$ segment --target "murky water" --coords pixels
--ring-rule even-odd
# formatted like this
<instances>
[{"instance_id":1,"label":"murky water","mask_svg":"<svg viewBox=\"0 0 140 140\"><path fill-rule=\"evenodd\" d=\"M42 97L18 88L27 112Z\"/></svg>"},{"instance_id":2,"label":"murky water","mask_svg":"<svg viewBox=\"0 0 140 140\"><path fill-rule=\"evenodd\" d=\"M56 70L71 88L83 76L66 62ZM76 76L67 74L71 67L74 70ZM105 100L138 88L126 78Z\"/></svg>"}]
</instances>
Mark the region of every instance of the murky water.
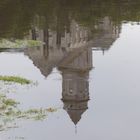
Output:
<instances>
[{"instance_id":1,"label":"murky water","mask_svg":"<svg viewBox=\"0 0 140 140\"><path fill-rule=\"evenodd\" d=\"M47 139L56 140L60 139L65 140L103 140L136 140L140 138L139 130L140 126L139 117L140 119L140 112L139 108L140 102L140 96L139 94L140 88L139 84L140 80L140 54L139 56L140 48L140 27L139 23L140 19L140 5L139 1L120 2L102 1L95 2L88 0L75 1L59 0L48 1L42 0L27 1L29 2L15 0L11 1L3 0L0 4L0 35L1 39L0 44L1 49L0 54L0 75L13 76L19 76L33 81L32 85L9 84L0 82L0 93L4 94L9 98L13 99L20 103L18 106L21 110L38 109L50 109L54 107L55 111L50 110L45 118L36 120L23 118L11 120L14 126L9 126L9 120L0 119L0 140L17 140L21 139L30 140L45 140ZM36 45L34 41L38 41L43 42L43 45ZM28 47L27 40L30 40L33 47ZM16 41L24 41L24 45ZM5 129L1 129L5 123ZM13 43L16 48L12 49Z\"/></svg>"}]
</instances>

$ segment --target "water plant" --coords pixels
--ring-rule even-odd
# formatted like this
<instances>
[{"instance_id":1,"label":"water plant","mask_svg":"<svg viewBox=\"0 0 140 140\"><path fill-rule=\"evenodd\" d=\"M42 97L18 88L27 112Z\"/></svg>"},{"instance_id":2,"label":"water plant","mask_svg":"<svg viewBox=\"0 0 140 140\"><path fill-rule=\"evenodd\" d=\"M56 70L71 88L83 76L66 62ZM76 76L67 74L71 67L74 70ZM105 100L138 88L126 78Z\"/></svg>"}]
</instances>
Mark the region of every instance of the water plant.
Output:
<instances>
[{"instance_id":1,"label":"water plant","mask_svg":"<svg viewBox=\"0 0 140 140\"><path fill-rule=\"evenodd\" d=\"M0 41L0 48L10 48L8 49L13 48L24 48L31 47L42 46L44 43L40 41L34 40L26 40L28 39L20 40L18 39L11 41L12 40L2 39Z\"/></svg>"},{"instance_id":2,"label":"water plant","mask_svg":"<svg viewBox=\"0 0 140 140\"><path fill-rule=\"evenodd\" d=\"M0 76L0 81L8 82L12 82L22 84L22 85L25 84L29 84L32 82L29 80L21 77L15 76Z\"/></svg>"},{"instance_id":3,"label":"water plant","mask_svg":"<svg viewBox=\"0 0 140 140\"><path fill-rule=\"evenodd\" d=\"M15 122L16 120L23 119L41 120L44 120L50 112L51 113L55 112L58 110L54 108L49 108L45 109L41 108L35 109L31 109L25 110L19 109L18 104L21 104L13 99L8 98L6 95L2 94L0 94L0 117L1 115L0 120L0 131L4 131L10 128L14 128L18 126L15 126L16 123Z\"/></svg>"},{"instance_id":4,"label":"water plant","mask_svg":"<svg viewBox=\"0 0 140 140\"><path fill-rule=\"evenodd\" d=\"M10 128L16 128L17 126L17 124L15 122L20 119L27 119L38 120L42 120L46 119L47 115L50 113L56 112L58 110L54 108L31 108L26 110L22 110L18 105L21 104L14 99L12 99L7 97L9 92L9 89L11 94L12 91L10 90L11 89L11 85L13 85L20 86L18 84L20 84L22 85L27 84L27 85L33 82L29 80L21 77L15 76L0 76L1 85L0 88L0 131L4 131ZM5 87L6 90L3 90L3 87ZM17 84L14 83L19 83ZM16 87L15 90L17 89Z\"/></svg>"}]
</instances>

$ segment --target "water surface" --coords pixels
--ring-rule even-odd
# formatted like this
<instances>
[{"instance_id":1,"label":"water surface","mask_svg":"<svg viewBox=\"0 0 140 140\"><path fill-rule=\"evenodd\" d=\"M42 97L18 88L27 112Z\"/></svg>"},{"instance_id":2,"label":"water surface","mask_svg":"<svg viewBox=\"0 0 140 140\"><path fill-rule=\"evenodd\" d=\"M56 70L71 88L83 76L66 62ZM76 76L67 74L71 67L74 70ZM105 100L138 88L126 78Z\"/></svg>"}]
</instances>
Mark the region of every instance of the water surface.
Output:
<instances>
[{"instance_id":1,"label":"water surface","mask_svg":"<svg viewBox=\"0 0 140 140\"><path fill-rule=\"evenodd\" d=\"M45 0L24 2L16 0L13 2L9 1L0 2L0 10L2 11L6 8L7 12L1 12L0 33L1 40L5 40L14 43L18 40L31 40L43 42L43 46L38 46L22 48L10 48L7 44L7 49L3 48L0 53L0 75L9 75L20 76L32 80L35 84L22 86L17 84L7 85L1 84L0 90L10 98L14 99L21 103L17 106L22 110L38 108L56 108L57 111L48 113L44 120L20 119L13 120L16 124L17 128L11 128L0 132L0 139L5 140L11 140L22 139L29 140L48 139L55 140L59 139L76 140L103 140L133 140L140 138L139 130L140 126L139 121L140 113L139 108L140 94L139 96L140 87L139 85L140 77L139 73L140 69L139 55L140 49L140 39L139 41L140 32L139 17L140 5L138 1L128 2L101 1L95 2L89 0L75 1L69 2L65 0L53 1L54 3Z\"/></svg>"}]
</instances>

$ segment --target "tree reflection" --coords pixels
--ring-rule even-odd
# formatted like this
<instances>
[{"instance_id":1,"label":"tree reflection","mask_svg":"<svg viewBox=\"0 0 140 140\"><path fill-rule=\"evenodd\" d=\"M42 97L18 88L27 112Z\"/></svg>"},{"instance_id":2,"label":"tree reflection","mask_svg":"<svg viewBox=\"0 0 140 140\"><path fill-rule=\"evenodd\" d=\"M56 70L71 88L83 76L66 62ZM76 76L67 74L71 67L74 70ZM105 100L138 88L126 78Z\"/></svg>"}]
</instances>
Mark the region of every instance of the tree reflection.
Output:
<instances>
[{"instance_id":1,"label":"tree reflection","mask_svg":"<svg viewBox=\"0 0 140 140\"><path fill-rule=\"evenodd\" d=\"M128 1L123 2L120 0L119 1L111 0L102 1L102 0L97 1L87 0L76 0L78 1L70 0L72 1L64 0L32 0L28 1L18 0L11 1L13 0L5 0L0 2L0 17L1 21L0 26L0 35L1 37L12 38L24 38L29 32L29 30L32 30L33 38L34 39L37 37L34 35L36 27L37 27L44 30L44 35L48 36L47 31L49 29L57 31L58 35L57 42L59 45L60 41L59 37L62 36L65 29L69 32L69 28L71 21L73 19L79 24L87 27L92 31L96 31L96 25L98 25L104 17L109 17L109 18L112 22L114 25L118 26L124 21L136 21L138 22L140 18L139 11L139 5L140 5L138 0Z\"/></svg>"}]
</instances>

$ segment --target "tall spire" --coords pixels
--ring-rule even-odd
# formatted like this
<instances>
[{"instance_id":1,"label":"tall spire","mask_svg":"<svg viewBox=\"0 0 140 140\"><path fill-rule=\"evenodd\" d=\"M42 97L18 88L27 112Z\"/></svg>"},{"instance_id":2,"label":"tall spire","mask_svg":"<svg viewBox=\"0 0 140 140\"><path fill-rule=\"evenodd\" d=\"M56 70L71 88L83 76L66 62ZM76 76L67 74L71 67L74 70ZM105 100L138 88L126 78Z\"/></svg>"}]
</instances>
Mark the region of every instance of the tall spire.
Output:
<instances>
[{"instance_id":1,"label":"tall spire","mask_svg":"<svg viewBox=\"0 0 140 140\"><path fill-rule=\"evenodd\" d=\"M77 134L77 125L75 125L75 134Z\"/></svg>"}]
</instances>

